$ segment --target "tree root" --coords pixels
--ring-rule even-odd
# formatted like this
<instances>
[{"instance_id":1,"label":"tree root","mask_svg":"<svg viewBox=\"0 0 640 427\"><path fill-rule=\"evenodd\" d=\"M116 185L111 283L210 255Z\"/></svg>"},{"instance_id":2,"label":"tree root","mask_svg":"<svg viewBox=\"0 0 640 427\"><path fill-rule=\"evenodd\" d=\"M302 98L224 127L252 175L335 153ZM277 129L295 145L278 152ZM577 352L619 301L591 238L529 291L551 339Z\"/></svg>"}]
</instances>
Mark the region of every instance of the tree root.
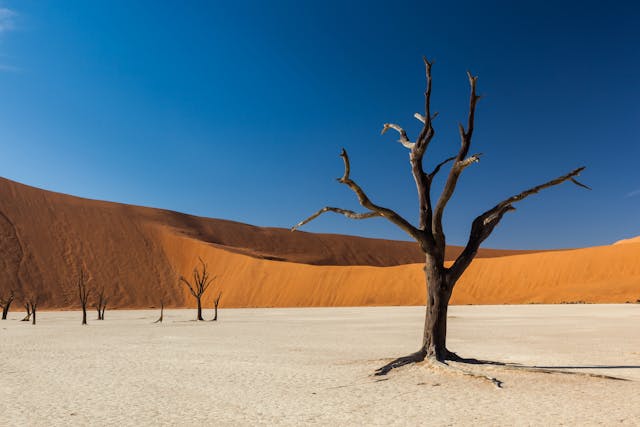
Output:
<instances>
[{"instance_id":1,"label":"tree root","mask_svg":"<svg viewBox=\"0 0 640 427\"><path fill-rule=\"evenodd\" d=\"M408 364L422 362L425 358L425 352L421 350L407 356L401 357L396 359L376 370L374 374L376 376L380 376L385 375L391 370Z\"/></svg>"},{"instance_id":2,"label":"tree root","mask_svg":"<svg viewBox=\"0 0 640 427\"><path fill-rule=\"evenodd\" d=\"M570 371L559 369L535 366L527 366L518 364L495 361L491 361L460 357L456 353L446 350L446 355L445 360L439 360L434 357L426 357L425 352L421 350L412 354L396 359L376 370L374 375L377 376L385 375L392 370L410 364L426 361L430 367L436 368L487 381L494 385L498 388L502 388L502 381L494 377L479 373L454 365L445 362L448 361L453 362L456 364L491 366L503 370L537 373L570 375L601 379L621 381L629 381L628 379L607 375L576 371Z\"/></svg>"}]
</instances>

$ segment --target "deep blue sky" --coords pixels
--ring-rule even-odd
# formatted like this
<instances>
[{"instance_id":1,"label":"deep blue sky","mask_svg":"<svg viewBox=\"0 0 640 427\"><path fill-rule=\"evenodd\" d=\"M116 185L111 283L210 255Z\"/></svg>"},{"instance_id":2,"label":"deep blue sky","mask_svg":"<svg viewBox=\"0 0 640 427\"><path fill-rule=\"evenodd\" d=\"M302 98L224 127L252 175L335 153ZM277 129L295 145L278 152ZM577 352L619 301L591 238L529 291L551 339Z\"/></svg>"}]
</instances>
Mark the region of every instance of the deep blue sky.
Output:
<instances>
[{"instance_id":1,"label":"deep blue sky","mask_svg":"<svg viewBox=\"0 0 640 427\"><path fill-rule=\"evenodd\" d=\"M391 135L379 136L383 122L399 122L415 137L420 125L411 115L422 108L424 79L421 55L435 59L433 108L441 113L436 122L436 136L426 160L429 166L456 152L460 144L455 125L466 118L468 98L467 68L479 76L480 101L472 152L485 152L482 162L466 170L444 216L449 244L464 244L472 218L509 195L586 164L581 180L594 188L589 192L568 183L521 202L518 211L508 215L485 246L512 248L540 248L597 245L640 234L640 7L638 2L526 2L227 1L208 2L4 0L0 14L0 175L27 184L80 196L157 207L263 225L288 227L325 205L358 208L353 194L334 180L343 173L339 150L346 146L352 159L352 175L377 203L394 208L412 220L416 217L415 191L408 167L408 153ZM385 220L352 221L328 214L307 226L305 230L393 238L406 238Z\"/></svg>"}]
</instances>

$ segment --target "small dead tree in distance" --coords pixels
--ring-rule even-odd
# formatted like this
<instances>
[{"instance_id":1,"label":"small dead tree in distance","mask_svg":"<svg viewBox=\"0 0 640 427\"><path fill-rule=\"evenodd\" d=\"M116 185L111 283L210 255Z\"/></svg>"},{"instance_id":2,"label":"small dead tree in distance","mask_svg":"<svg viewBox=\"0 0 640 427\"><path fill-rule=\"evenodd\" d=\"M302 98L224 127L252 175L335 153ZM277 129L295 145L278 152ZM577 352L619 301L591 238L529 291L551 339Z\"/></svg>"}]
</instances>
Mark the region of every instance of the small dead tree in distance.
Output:
<instances>
[{"instance_id":1,"label":"small dead tree in distance","mask_svg":"<svg viewBox=\"0 0 640 427\"><path fill-rule=\"evenodd\" d=\"M203 321L202 312L202 307L201 298L215 278L210 276L207 268L207 264L199 257L198 259L202 268L202 272L199 271L198 266L194 267L192 280L191 282L183 276L180 276L180 281L186 285L192 295L197 301L197 316L196 320Z\"/></svg>"},{"instance_id":2,"label":"small dead tree in distance","mask_svg":"<svg viewBox=\"0 0 640 427\"><path fill-rule=\"evenodd\" d=\"M28 295L25 303L25 307L27 311L27 315L23 321L28 321L30 315L31 317L32 325L36 325L37 309L41 299L41 295L37 292L33 292Z\"/></svg>"},{"instance_id":3,"label":"small dead tree in distance","mask_svg":"<svg viewBox=\"0 0 640 427\"><path fill-rule=\"evenodd\" d=\"M20 321L29 322L31 318L31 307L30 303L25 301L24 305L26 313L25 317Z\"/></svg>"},{"instance_id":4,"label":"small dead tree in distance","mask_svg":"<svg viewBox=\"0 0 640 427\"><path fill-rule=\"evenodd\" d=\"M221 290L218 295L214 301L214 319L213 317L212 321L217 321L218 317L218 308L222 293Z\"/></svg>"},{"instance_id":5,"label":"small dead tree in distance","mask_svg":"<svg viewBox=\"0 0 640 427\"><path fill-rule=\"evenodd\" d=\"M104 285L95 292L96 296L95 307L97 311L98 316L97 320L104 320L104 315L106 308L108 299Z\"/></svg>"},{"instance_id":6,"label":"small dead tree in distance","mask_svg":"<svg viewBox=\"0 0 640 427\"><path fill-rule=\"evenodd\" d=\"M82 325L87 325L87 307L88 301L91 291L87 286L87 281L86 281L83 269L80 269L79 277L77 282L77 286L78 294L83 314L82 321Z\"/></svg>"},{"instance_id":7,"label":"small dead tree in distance","mask_svg":"<svg viewBox=\"0 0 640 427\"><path fill-rule=\"evenodd\" d=\"M2 320L6 320L11 305L15 298L15 294L13 289L9 290L9 294L6 299L2 297L0 297L0 305L2 308Z\"/></svg>"},{"instance_id":8,"label":"small dead tree in distance","mask_svg":"<svg viewBox=\"0 0 640 427\"><path fill-rule=\"evenodd\" d=\"M175 291L175 282L171 281L161 281L158 285L158 294L160 306L160 315L158 319L153 323L162 323L164 318L164 307L168 300L169 302L171 296Z\"/></svg>"},{"instance_id":9,"label":"small dead tree in distance","mask_svg":"<svg viewBox=\"0 0 640 427\"><path fill-rule=\"evenodd\" d=\"M164 302L164 298L162 296L160 299L160 314L159 318L153 323L162 323L163 321Z\"/></svg>"},{"instance_id":10,"label":"small dead tree in distance","mask_svg":"<svg viewBox=\"0 0 640 427\"><path fill-rule=\"evenodd\" d=\"M424 58L426 73L425 108L424 115L417 113L413 116L424 124L415 142L411 141L404 129L395 124L384 124L382 134L391 129L399 133L399 141L409 152L411 170L417 189L419 209L419 225L415 226L392 210L372 202L361 187L350 176L350 164L347 152L343 149L341 154L344 164L344 175L337 180L351 189L356 195L361 206L368 210L364 213L333 207L324 207L292 228L292 232L326 212L335 212L352 219L385 218L403 230L419 244L425 256L425 277L427 285L426 313L422 343L417 352L397 359L379 369L376 374L383 375L394 368L428 359L435 363L440 363L446 360L463 360L446 347L447 319L447 309L455 284L474 258L482 242L487 239L506 213L515 210L514 204L544 189L569 181L582 187L589 188L574 179L585 167L578 168L564 175L505 199L473 220L468 241L464 249L451 266L447 268L444 263L446 241L442 223L445 207L455 191L459 177L467 167L479 161L480 154L469 154L474 128L474 117L477 103L480 98L476 93L477 78L467 73L470 86L470 97L467 126L459 125L461 144L458 154L441 162L430 172L424 172L423 159L435 132L432 124L437 113L432 115L430 102L432 81L431 76L432 63ZM431 197L431 186L437 173L449 162L453 162L444 186L434 208Z\"/></svg>"}]
</instances>

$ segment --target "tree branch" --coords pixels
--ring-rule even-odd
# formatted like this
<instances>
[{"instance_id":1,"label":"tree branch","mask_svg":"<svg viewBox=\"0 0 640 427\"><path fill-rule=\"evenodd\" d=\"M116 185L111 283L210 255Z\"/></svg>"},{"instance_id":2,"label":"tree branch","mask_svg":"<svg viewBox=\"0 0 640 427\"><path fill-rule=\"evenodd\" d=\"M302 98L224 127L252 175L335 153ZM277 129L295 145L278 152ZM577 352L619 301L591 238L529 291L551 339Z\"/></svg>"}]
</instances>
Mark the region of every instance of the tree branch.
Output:
<instances>
[{"instance_id":1,"label":"tree branch","mask_svg":"<svg viewBox=\"0 0 640 427\"><path fill-rule=\"evenodd\" d=\"M385 123L381 132L381 135L385 134L390 128L398 132L400 136L399 142L407 148L412 149L416 145L410 141L405 130L397 124L389 123Z\"/></svg>"},{"instance_id":2,"label":"tree branch","mask_svg":"<svg viewBox=\"0 0 640 427\"><path fill-rule=\"evenodd\" d=\"M470 95L468 119L466 131L460 123L459 129L461 140L461 146L454 163L451 169L444 188L436 205L433 216L432 223L432 228L436 244L443 252L446 243L442 225L442 219L445 207L452 196L455 190L459 176L466 167L478 160L479 155L474 155L466 159L470 146L474 128L475 111L477 102L480 98L476 93L477 77L473 76L467 71L470 87Z\"/></svg>"},{"instance_id":3,"label":"tree branch","mask_svg":"<svg viewBox=\"0 0 640 427\"><path fill-rule=\"evenodd\" d=\"M429 180L432 181L435 176L445 164L456 159L456 156L452 156L439 163L434 169L431 173L428 174Z\"/></svg>"},{"instance_id":4,"label":"tree branch","mask_svg":"<svg viewBox=\"0 0 640 427\"><path fill-rule=\"evenodd\" d=\"M334 207L324 207L306 219L300 222L291 228L291 231L295 231L304 225L308 223L316 218L322 214L329 211L341 214L351 219L365 219L374 217L378 217L382 216L377 212L373 212L357 213L353 211Z\"/></svg>"},{"instance_id":5,"label":"tree branch","mask_svg":"<svg viewBox=\"0 0 640 427\"><path fill-rule=\"evenodd\" d=\"M468 242L465 248L449 269L449 274L451 278L450 283L454 284L470 264L477 252L482 242L488 238L492 232L507 212L515 210L512 204L518 202L547 188L558 185L566 181L570 181L584 188L590 188L576 181L574 177L578 176L586 167L580 167L567 174L526 190L499 203L495 206L477 217L473 221Z\"/></svg>"},{"instance_id":6,"label":"tree branch","mask_svg":"<svg viewBox=\"0 0 640 427\"><path fill-rule=\"evenodd\" d=\"M432 116L430 106L432 87L432 79L431 68L433 63L428 61L426 57L422 57L425 65L425 71L426 87L424 96L425 98L425 110L424 117L416 113L414 116L424 123L424 125L419 135L415 146L410 155L411 170L415 181L419 204L419 228L426 236L431 247L432 243L432 233L429 226L432 220L431 189L431 180L429 175L425 174L423 167L423 158L429 144L435 134L432 124L433 119L437 116L437 113Z\"/></svg>"},{"instance_id":7,"label":"tree branch","mask_svg":"<svg viewBox=\"0 0 640 427\"><path fill-rule=\"evenodd\" d=\"M210 285L217 277L218 276L214 276L204 282L202 289L203 293L204 294Z\"/></svg>"},{"instance_id":8,"label":"tree branch","mask_svg":"<svg viewBox=\"0 0 640 427\"><path fill-rule=\"evenodd\" d=\"M434 131L432 125L432 121L437 115L437 113L432 116L431 113L430 106L432 87L432 76L431 69L434 61L430 62L427 58L423 56L423 61L425 65L425 71L426 87L424 95L425 99L425 113L423 117L418 114L414 114L414 117L423 122L424 126L417 139L417 144L422 156L434 134Z\"/></svg>"},{"instance_id":9,"label":"tree branch","mask_svg":"<svg viewBox=\"0 0 640 427\"><path fill-rule=\"evenodd\" d=\"M416 112L415 114L414 112L414 117L418 120L424 124L426 123L426 117L421 114ZM437 117L439 113L437 112L431 116L431 121L432 121Z\"/></svg>"},{"instance_id":10,"label":"tree branch","mask_svg":"<svg viewBox=\"0 0 640 427\"><path fill-rule=\"evenodd\" d=\"M359 219L370 218L376 216L380 216L385 218L396 225L412 237L422 245L425 243L424 234L393 210L374 204L368 197L359 185L350 178L350 163L348 155L343 147L341 154L344 164L344 173L342 177L337 179L340 183L349 187L356 195L361 206L372 212L362 214L358 214L354 212L340 209L327 207L322 209L315 214L293 227L292 231L316 218L323 213L329 211L336 212L355 219ZM353 217L347 214L353 214Z\"/></svg>"},{"instance_id":11,"label":"tree branch","mask_svg":"<svg viewBox=\"0 0 640 427\"><path fill-rule=\"evenodd\" d=\"M180 276L179 279L179 281L184 282L182 283L186 284L190 292L193 296L197 298L197 295L193 287L192 286L186 278L182 276Z\"/></svg>"}]
</instances>

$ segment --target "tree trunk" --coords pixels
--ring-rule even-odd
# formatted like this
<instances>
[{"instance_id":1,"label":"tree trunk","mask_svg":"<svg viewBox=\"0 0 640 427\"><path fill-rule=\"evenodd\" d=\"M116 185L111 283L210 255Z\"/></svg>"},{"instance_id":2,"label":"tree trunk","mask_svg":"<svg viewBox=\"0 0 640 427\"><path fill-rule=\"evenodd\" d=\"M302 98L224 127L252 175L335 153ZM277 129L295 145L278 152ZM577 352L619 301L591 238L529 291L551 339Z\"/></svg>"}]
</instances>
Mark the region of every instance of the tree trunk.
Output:
<instances>
[{"instance_id":1,"label":"tree trunk","mask_svg":"<svg viewBox=\"0 0 640 427\"><path fill-rule=\"evenodd\" d=\"M102 310L100 316L100 320L104 320L104 315L106 308L106 304L104 304L102 308Z\"/></svg>"},{"instance_id":2,"label":"tree trunk","mask_svg":"<svg viewBox=\"0 0 640 427\"><path fill-rule=\"evenodd\" d=\"M447 281L445 271L428 258L425 267L425 273L427 284L427 300L423 340L423 346L421 351L425 357L434 358L440 361L444 361L447 356L446 342L447 324L447 312L452 288Z\"/></svg>"},{"instance_id":3,"label":"tree trunk","mask_svg":"<svg viewBox=\"0 0 640 427\"><path fill-rule=\"evenodd\" d=\"M199 321L203 321L202 313L201 298L199 297L197 297L197 320Z\"/></svg>"},{"instance_id":4,"label":"tree trunk","mask_svg":"<svg viewBox=\"0 0 640 427\"><path fill-rule=\"evenodd\" d=\"M10 300L8 300L3 308L2 316L2 320L6 320L12 301Z\"/></svg>"},{"instance_id":5,"label":"tree trunk","mask_svg":"<svg viewBox=\"0 0 640 427\"><path fill-rule=\"evenodd\" d=\"M21 320L26 322L30 320L31 316L31 308L29 304L28 303L26 304L25 305L26 314L25 317Z\"/></svg>"},{"instance_id":6,"label":"tree trunk","mask_svg":"<svg viewBox=\"0 0 640 427\"><path fill-rule=\"evenodd\" d=\"M82 325L86 325L87 323L87 314L86 307L83 306L82 309L83 312Z\"/></svg>"},{"instance_id":7,"label":"tree trunk","mask_svg":"<svg viewBox=\"0 0 640 427\"><path fill-rule=\"evenodd\" d=\"M36 325L36 308L34 307L32 307L32 324L35 325Z\"/></svg>"},{"instance_id":8,"label":"tree trunk","mask_svg":"<svg viewBox=\"0 0 640 427\"><path fill-rule=\"evenodd\" d=\"M211 320L216 321L217 321L218 313L218 304L216 301L214 308L214 318Z\"/></svg>"},{"instance_id":9,"label":"tree trunk","mask_svg":"<svg viewBox=\"0 0 640 427\"><path fill-rule=\"evenodd\" d=\"M161 306L160 317L153 323L159 323L163 322L163 316L164 304L162 300L161 302Z\"/></svg>"}]
</instances>

